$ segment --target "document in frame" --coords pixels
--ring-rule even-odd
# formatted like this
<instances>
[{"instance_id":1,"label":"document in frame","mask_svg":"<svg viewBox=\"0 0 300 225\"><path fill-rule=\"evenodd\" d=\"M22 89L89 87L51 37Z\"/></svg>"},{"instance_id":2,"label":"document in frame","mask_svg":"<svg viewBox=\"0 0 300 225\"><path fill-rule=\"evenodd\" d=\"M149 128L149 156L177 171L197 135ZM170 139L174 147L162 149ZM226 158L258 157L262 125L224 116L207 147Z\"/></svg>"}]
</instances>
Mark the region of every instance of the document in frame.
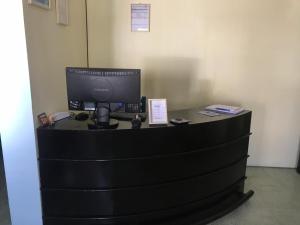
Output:
<instances>
[{"instance_id":1,"label":"document in frame","mask_svg":"<svg viewBox=\"0 0 300 225\"><path fill-rule=\"evenodd\" d=\"M168 124L167 107L167 100L165 99L150 99L148 100L149 112L149 124Z\"/></svg>"}]
</instances>

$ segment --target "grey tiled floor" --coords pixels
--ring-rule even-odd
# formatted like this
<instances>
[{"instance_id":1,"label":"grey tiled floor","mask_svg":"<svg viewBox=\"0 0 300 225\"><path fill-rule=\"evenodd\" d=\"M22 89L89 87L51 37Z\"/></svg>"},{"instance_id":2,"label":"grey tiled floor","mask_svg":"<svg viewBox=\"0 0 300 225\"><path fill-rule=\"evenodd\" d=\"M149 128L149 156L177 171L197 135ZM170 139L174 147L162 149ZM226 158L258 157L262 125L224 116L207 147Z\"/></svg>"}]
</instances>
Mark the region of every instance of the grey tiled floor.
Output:
<instances>
[{"instance_id":1,"label":"grey tiled floor","mask_svg":"<svg viewBox=\"0 0 300 225\"><path fill-rule=\"evenodd\" d=\"M230 214L210 224L211 225L300 225L300 174L297 174L294 169L281 169L248 167L247 172L248 180L247 178L245 190L251 189L255 191L255 195L250 200ZM10 223L6 198L0 197L0 225L10 225ZM3 187L0 187L0 195L2 196Z\"/></svg>"},{"instance_id":2,"label":"grey tiled floor","mask_svg":"<svg viewBox=\"0 0 300 225\"><path fill-rule=\"evenodd\" d=\"M211 225L300 225L300 174L296 173L295 169L262 168L252 167L248 167L247 172L248 179L246 181L245 191L251 189L256 192L253 197L246 203L230 214L210 224Z\"/></svg>"}]
</instances>

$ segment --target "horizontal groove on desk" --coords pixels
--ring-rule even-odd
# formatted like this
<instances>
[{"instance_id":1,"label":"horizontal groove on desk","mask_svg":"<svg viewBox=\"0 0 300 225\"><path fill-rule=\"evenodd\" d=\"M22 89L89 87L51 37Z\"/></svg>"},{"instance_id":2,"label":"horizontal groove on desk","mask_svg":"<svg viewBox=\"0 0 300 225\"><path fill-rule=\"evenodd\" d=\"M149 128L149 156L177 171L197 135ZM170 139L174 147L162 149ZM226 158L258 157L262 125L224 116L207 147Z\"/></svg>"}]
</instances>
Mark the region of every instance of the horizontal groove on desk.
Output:
<instances>
[{"instance_id":1,"label":"horizontal groove on desk","mask_svg":"<svg viewBox=\"0 0 300 225\"><path fill-rule=\"evenodd\" d=\"M165 209L161 210L155 210L147 212L139 213L135 213L126 215L118 216L104 216L98 217L100 216L86 217L77 217L71 216L73 217L59 216L44 216L44 218L53 219L78 219L80 220L85 219L108 220L112 220L128 218L147 217L152 218L156 216L171 214L175 212L177 213L175 214L183 214L191 209L195 210L195 208L199 209L209 207L207 206L211 205L206 203L216 202L223 198L225 198L230 195L231 192L235 194L238 193L242 194L238 191L238 187L243 184L245 178L241 178L240 180L228 187L223 190L213 194L204 198L189 202L188 203L179 205Z\"/></svg>"},{"instance_id":2,"label":"horizontal groove on desk","mask_svg":"<svg viewBox=\"0 0 300 225\"><path fill-rule=\"evenodd\" d=\"M81 188L99 188L124 187L144 185L148 185L190 177L198 176L204 174L223 168L236 162L248 154L249 138L245 138L224 147L220 147L211 151L199 152L195 152L191 154L170 156L167 158L154 158L130 161L110 161L106 162L80 161L60 161L46 160L39 163L41 179L41 186L51 188L63 188L72 187L76 189ZM223 160L215 163L218 158Z\"/></svg>"},{"instance_id":3,"label":"horizontal groove on desk","mask_svg":"<svg viewBox=\"0 0 300 225\"><path fill-rule=\"evenodd\" d=\"M232 144L241 140L242 139L247 138L252 134L250 133L245 135L229 141L221 144L207 147L205 147L198 149L190 150L178 153L163 154L159 154L150 156L139 157L125 158L102 159L71 159L51 158L43 158L39 157L38 160L43 161L75 161L73 162L81 161L92 162L97 161L101 162L118 161L134 160L149 159L154 158L152 159L159 158L166 158L172 156L176 156L193 154L199 152L211 151L211 150L223 147Z\"/></svg>"},{"instance_id":4,"label":"horizontal groove on desk","mask_svg":"<svg viewBox=\"0 0 300 225\"><path fill-rule=\"evenodd\" d=\"M167 184L180 182L193 179L199 178L204 176L208 176L226 169L235 165L248 158L249 156L250 155L246 155L236 161L221 168L202 174L196 175L191 177L187 177L179 179L170 180L166 182L152 184L140 185L133 186L121 187L115 188L117 187L105 188L92 189L84 188L53 188L41 187L42 192L43 191L52 190L72 191L111 191L118 190L133 189L137 189L145 187L156 187Z\"/></svg>"},{"instance_id":5,"label":"horizontal groove on desk","mask_svg":"<svg viewBox=\"0 0 300 225\"><path fill-rule=\"evenodd\" d=\"M85 224L92 225L121 225L138 225L142 224L153 225L193 225L197 224L200 225L207 224L229 213L251 198L254 193L252 190L244 194L233 193L218 204L213 205L202 209L196 208L187 212L183 213L183 209L182 211L175 213L174 211L173 215L153 214L150 216L143 216L141 215L133 217L117 218L75 218L43 217L44 225L81 225Z\"/></svg>"},{"instance_id":6,"label":"horizontal groove on desk","mask_svg":"<svg viewBox=\"0 0 300 225\"><path fill-rule=\"evenodd\" d=\"M49 129L38 129L38 133L39 155L41 159L72 159L76 160L87 159L99 159L103 160L105 159L147 157L177 153L219 145L249 134L250 130L251 113L247 113L240 116L213 122L206 123L202 123L179 127L151 129L131 130L117 130L106 132L89 132L85 130L71 131L66 130L62 131Z\"/></svg>"},{"instance_id":7,"label":"horizontal groove on desk","mask_svg":"<svg viewBox=\"0 0 300 225\"><path fill-rule=\"evenodd\" d=\"M223 190L245 177L246 163L246 159L230 167L212 174L188 180L179 181L175 183L170 183L156 186L143 187L135 189L123 189L99 191L63 190L42 190L42 196L44 212L45 215L58 216L63 215L70 216L75 215L84 216L107 215L122 215L131 214L135 212L139 213L156 210L160 210L193 201L197 199L201 199Z\"/></svg>"}]
</instances>

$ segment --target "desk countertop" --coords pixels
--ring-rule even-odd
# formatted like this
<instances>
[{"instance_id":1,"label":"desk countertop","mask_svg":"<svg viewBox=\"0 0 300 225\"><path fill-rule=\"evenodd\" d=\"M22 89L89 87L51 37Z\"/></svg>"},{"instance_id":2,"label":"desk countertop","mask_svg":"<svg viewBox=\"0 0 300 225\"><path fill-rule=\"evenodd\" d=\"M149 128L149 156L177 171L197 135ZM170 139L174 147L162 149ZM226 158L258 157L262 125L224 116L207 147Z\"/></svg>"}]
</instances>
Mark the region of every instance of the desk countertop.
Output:
<instances>
[{"instance_id":1,"label":"desk countertop","mask_svg":"<svg viewBox=\"0 0 300 225\"><path fill-rule=\"evenodd\" d=\"M192 125L195 124L212 122L237 117L252 112L247 110L246 110L237 115L225 114L220 114L222 115L212 117L201 114L198 112L205 109L200 107L195 109L188 109L172 111L168 111L168 119L177 118L182 118L192 121L188 124ZM53 125L46 128L37 128L40 129L44 129L65 130L88 130L88 123L92 123L92 120L83 121L79 121L68 118L70 119L65 119L57 122ZM119 121L119 125L117 130L131 129L131 121ZM148 117L147 120L142 123L141 129L145 129L149 128L154 129L159 127L156 126L150 126L148 122ZM170 123L162 127L174 127L174 125Z\"/></svg>"}]
</instances>

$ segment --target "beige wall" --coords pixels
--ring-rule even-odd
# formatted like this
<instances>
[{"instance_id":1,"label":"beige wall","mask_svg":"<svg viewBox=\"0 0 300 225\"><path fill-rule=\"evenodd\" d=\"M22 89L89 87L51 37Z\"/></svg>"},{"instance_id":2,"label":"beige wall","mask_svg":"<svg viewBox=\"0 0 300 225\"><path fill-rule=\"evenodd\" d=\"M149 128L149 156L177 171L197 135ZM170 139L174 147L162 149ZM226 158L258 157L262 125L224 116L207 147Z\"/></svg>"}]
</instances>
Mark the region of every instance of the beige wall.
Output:
<instances>
[{"instance_id":1,"label":"beige wall","mask_svg":"<svg viewBox=\"0 0 300 225\"><path fill-rule=\"evenodd\" d=\"M151 21L151 33L130 33L130 3L142 1L118 0L88 0L88 15L90 66L95 67L110 67L141 68L143 72L143 93L149 97L167 97L170 109L193 107L213 103L219 103L241 105L253 111L252 133L249 165L289 167L295 167L298 150L300 130L300 1L296 0L153 0L146 0L141 2L152 4Z\"/></svg>"},{"instance_id":2,"label":"beige wall","mask_svg":"<svg viewBox=\"0 0 300 225\"><path fill-rule=\"evenodd\" d=\"M84 0L69 1L69 26L57 25L56 18L55 1L51 0L52 6L52 10L46 10L27 4L28 0L23 0L27 44L31 84L34 118L36 121L36 115L42 112L48 113L67 110L66 86L65 71L66 66L87 66L86 47L86 25L85 2Z\"/></svg>"}]
</instances>

